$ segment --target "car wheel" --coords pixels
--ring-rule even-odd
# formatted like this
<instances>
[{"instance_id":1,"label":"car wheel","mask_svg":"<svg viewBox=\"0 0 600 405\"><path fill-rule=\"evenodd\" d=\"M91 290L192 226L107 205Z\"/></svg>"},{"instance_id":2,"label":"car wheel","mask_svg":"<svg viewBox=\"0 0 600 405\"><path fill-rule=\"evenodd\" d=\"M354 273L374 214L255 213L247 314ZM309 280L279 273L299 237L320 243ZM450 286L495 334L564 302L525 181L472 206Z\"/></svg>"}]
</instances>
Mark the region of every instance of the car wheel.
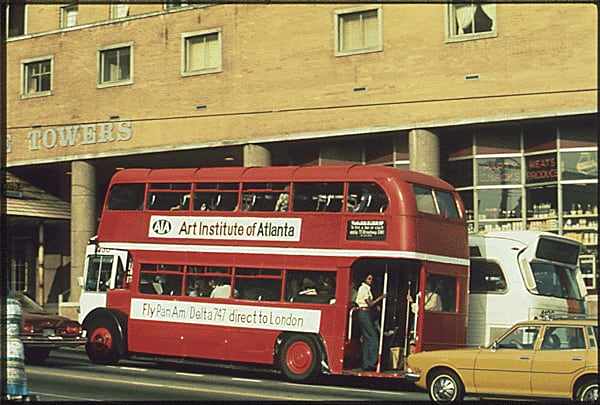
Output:
<instances>
[{"instance_id":1,"label":"car wheel","mask_svg":"<svg viewBox=\"0 0 600 405\"><path fill-rule=\"evenodd\" d=\"M431 400L437 403L449 403L458 402L462 400L464 396L464 387L458 376L453 372L449 370L442 370L434 373L428 385L428 392Z\"/></svg>"},{"instance_id":2,"label":"car wheel","mask_svg":"<svg viewBox=\"0 0 600 405\"><path fill-rule=\"evenodd\" d=\"M593 378L588 378L581 383L578 388L575 398L576 402L591 403L598 403L598 380Z\"/></svg>"},{"instance_id":3,"label":"car wheel","mask_svg":"<svg viewBox=\"0 0 600 405\"><path fill-rule=\"evenodd\" d=\"M33 347L29 348L25 347L25 360L26 364L31 364L38 365L44 363L48 357L51 349L47 348Z\"/></svg>"},{"instance_id":4,"label":"car wheel","mask_svg":"<svg viewBox=\"0 0 600 405\"><path fill-rule=\"evenodd\" d=\"M319 366L319 361L320 355L316 344L310 336L302 335L298 334L286 339L281 349L279 357L280 369L285 376L291 381L297 382L308 381L315 377Z\"/></svg>"},{"instance_id":5,"label":"car wheel","mask_svg":"<svg viewBox=\"0 0 600 405\"><path fill-rule=\"evenodd\" d=\"M119 357L119 347L121 343L120 337L114 324L110 321L104 319L100 319L92 323L88 329L88 340L86 344L86 352L90 360L96 364L112 365L117 364Z\"/></svg>"}]
</instances>

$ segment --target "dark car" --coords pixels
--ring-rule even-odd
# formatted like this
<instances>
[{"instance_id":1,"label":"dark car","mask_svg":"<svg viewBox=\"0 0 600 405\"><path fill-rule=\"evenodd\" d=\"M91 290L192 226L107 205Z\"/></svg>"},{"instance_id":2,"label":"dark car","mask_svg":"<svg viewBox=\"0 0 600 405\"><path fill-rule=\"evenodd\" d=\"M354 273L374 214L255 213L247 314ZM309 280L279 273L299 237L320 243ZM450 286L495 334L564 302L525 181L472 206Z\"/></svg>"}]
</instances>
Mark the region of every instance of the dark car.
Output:
<instances>
[{"instance_id":1,"label":"dark car","mask_svg":"<svg viewBox=\"0 0 600 405\"><path fill-rule=\"evenodd\" d=\"M25 348L26 363L35 364L43 363L47 358L51 349L84 345L87 340L84 336L82 327L78 322L65 317L46 312L43 307L28 296L20 292L13 292L14 296L21 302L23 315L23 328L19 334Z\"/></svg>"}]
</instances>

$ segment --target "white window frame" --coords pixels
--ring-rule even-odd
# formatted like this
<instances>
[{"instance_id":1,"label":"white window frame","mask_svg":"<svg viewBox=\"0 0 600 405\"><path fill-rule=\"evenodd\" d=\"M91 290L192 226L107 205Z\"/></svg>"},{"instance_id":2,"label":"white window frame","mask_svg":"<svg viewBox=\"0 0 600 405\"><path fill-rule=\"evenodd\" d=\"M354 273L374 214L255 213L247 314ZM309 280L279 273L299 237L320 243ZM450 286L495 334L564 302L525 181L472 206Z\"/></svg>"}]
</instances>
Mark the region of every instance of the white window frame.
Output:
<instances>
[{"instance_id":1,"label":"white window frame","mask_svg":"<svg viewBox=\"0 0 600 405\"><path fill-rule=\"evenodd\" d=\"M97 87L100 88L109 87L132 84L134 80L134 51L133 42L127 42L125 43L113 44L99 47L97 51ZM127 79L111 81L103 81L104 73L104 55L110 51L119 49L120 48L129 48L129 76Z\"/></svg>"},{"instance_id":2,"label":"white window frame","mask_svg":"<svg viewBox=\"0 0 600 405\"><path fill-rule=\"evenodd\" d=\"M181 63L181 76L190 76L214 73L218 73L223 71L222 60L222 28L215 28L192 32L183 33L181 37L181 52L182 56ZM209 67L204 69L189 71L187 69L189 55L188 54L188 44L190 39L197 37L207 36L217 34L218 60L218 66L214 67Z\"/></svg>"},{"instance_id":3,"label":"white window frame","mask_svg":"<svg viewBox=\"0 0 600 405\"><path fill-rule=\"evenodd\" d=\"M21 61L21 99L48 96L53 94L54 68L54 55L47 55L34 58L26 59ZM48 73L50 76L50 88L47 90L29 92L28 85L30 76L29 71L29 65L36 63L47 62L50 61L50 72Z\"/></svg>"},{"instance_id":4,"label":"white window frame","mask_svg":"<svg viewBox=\"0 0 600 405\"><path fill-rule=\"evenodd\" d=\"M72 5L61 7L60 12L61 10L60 17L60 27L63 28L75 27L78 23L78 4Z\"/></svg>"},{"instance_id":5,"label":"white window frame","mask_svg":"<svg viewBox=\"0 0 600 405\"><path fill-rule=\"evenodd\" d=\"M129 16L129 9L130 5L128 0L116 0L110 4L109 17L112 20L117 19L124 18Z\"/></svg>"},{"instance_id":6,"label":"white window frame","mask_svg":"<svg viewBox=\"0 0 600 405\"><path fill-rule=\"evenodd\" d=\"M464 0L464 3L452 3L446 4L445 20L446 30L446 42L455 42L472 40L497 37L497 19L496 4L483 1L469 0ZM486 8L488 12L492 14L490 17L492 20L492 27L490 31L471 33L462 33L456 32L456 27L455 23L456 19L456 5L463 6L469 5L474 8L478 4L483 4Z\"/></svg>"},{"instance_id":7,"label":"white window frame","mask_svg":"<svg viewBox=\"0 0 600 405\"><path fill-rule=\"evenodd\" d=\"M343 56L377 52L383 51L382 9L382 5L373 5L371 6L364 6L338 10L334 11L334 37L335 43L334 42L335 56ZM343 16L360 13L370 12L375 10L377 14L378 33L377 44L374 46L367 47L348 50L341 49L343 39L341 33Z\"/></svg>"}]
</instances>

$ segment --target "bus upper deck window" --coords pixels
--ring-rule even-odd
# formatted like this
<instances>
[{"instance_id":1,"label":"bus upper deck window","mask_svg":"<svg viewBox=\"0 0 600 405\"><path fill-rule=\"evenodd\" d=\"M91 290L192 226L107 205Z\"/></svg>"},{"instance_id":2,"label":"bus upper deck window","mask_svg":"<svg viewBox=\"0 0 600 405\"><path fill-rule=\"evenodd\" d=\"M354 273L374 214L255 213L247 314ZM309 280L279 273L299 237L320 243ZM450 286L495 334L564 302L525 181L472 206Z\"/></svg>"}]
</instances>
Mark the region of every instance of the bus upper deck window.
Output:
<instances>
[{"instance_id":1,"label":"bus upper deck window","mask_svg":"<svg viewBox=\"0 0 600 405\"><path fill-rule=\"evenodd\" d=\"M457 207L456 202L452 193L445 191L435 190L435 194L440 212L441 216L452 218L458 218L459 216Z\"/></svg>"},{"instance_id":2,"label":"bus upper deck window","mask_svg":"<svg viewBox=\"0 0 600 405\"><path fill-rule=\"evenodd\" d=\"M107 206L108 210L141 210L143 207L143 203L145 188L145 184L115 184L110 191Z\"/></svg>"},{"instance_id":3,"label":"bus upper deck window","mask_svg":"<svg viewBox=\"0 0 600 405\"><path fill-rule=\"evenodd\" d=\"M343 198L343 183L339 182L300 182L294 183L293 192L293 199L292 210L296 212L340 212L342 208Z\"/></svg>"},{"instance_id":4,"label":"bus upper deck window","mask_svg":"<svg viewBox=\"0 0 600 405\"><path fill-rule=\"evenodd\" d=\"M418 211L421 212L431 214L437 214L435 203L433 196L432 189L416 186L413 187L416 200L417 206Z\"/></svg>"},{"instance_id":5,"label":"bus upper deck window","mask_svg":"<svg viewBox=\"0 0 600 405\"><path fill-rule=\"evenodd\" d=\"M262 182L258 183L243 183L242 206L242 211L275 211L277 207L278 211L282 211L277 203L282 193L283 194L288 194L290 189L290 183L277 183Z\"/></svg>"},{"instance_id":6,"label":"bus upper deck window","mask_svg":"<svg viewBox=\"0 0 600 405\"><path fill-rule=\"evenodd\" d=\"M388 204L388 200L387 196L381 187L377 184L372 182L364 183L360 183L349 183L347 203L347 207L346 210L352 212L384 212L387 208Z\"/></svg>"},{"instance_id":7,"label":"bus upper deck window","mask_svg":"<svg viewBox=\"0 0 600 405\"><path fill-rule=\"evenodd\" d=\"M193 201L194 199L193 210L208 211L234 211L238 204L238 199L239 183L196 183Z\"/></svg>"},{"instance_id":8,"label":"bus upper deck window","mask_svg":"<svg viewBox=\"0 0 600 405\"><path fill-rule=\"evenodd\" d=\"M150 184L147 202L147 210L189 210L191 185L190 183L153 183Z\"/></svg>"}]
</instances>

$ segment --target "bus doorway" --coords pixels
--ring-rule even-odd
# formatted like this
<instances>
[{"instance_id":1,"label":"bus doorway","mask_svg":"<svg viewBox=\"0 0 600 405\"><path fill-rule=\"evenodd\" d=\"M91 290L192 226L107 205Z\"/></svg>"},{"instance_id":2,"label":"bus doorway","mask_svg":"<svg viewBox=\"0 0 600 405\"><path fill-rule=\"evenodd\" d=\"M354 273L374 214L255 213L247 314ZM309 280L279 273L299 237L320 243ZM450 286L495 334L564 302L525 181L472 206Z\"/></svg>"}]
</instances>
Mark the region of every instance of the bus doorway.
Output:
<instances>
[{"instance_id":1,"label":"bus doorway","mask_svg":"<svg viewBox=\"0 0 600 405\"><path fill-rule=\"evenodd\" d=\"M407 300L407 295L415 296L418 290L421 264L415 261L403 260L373 259L359 259L352 265L350 273L350 294L348 328L344 363L347 370L361 369L363 350L363 345L368 344L367 339L358 319L362 304L357 302L358 290L370 274L373 278L370 286L373 300L385 293L385 298L373 305L368 311L376 331L377 359L376 371L393 374L402 371L404 359L409 350L409 343L413 337L415 318L410 309L410 304Z\"/></svg>"}]
</instances>

